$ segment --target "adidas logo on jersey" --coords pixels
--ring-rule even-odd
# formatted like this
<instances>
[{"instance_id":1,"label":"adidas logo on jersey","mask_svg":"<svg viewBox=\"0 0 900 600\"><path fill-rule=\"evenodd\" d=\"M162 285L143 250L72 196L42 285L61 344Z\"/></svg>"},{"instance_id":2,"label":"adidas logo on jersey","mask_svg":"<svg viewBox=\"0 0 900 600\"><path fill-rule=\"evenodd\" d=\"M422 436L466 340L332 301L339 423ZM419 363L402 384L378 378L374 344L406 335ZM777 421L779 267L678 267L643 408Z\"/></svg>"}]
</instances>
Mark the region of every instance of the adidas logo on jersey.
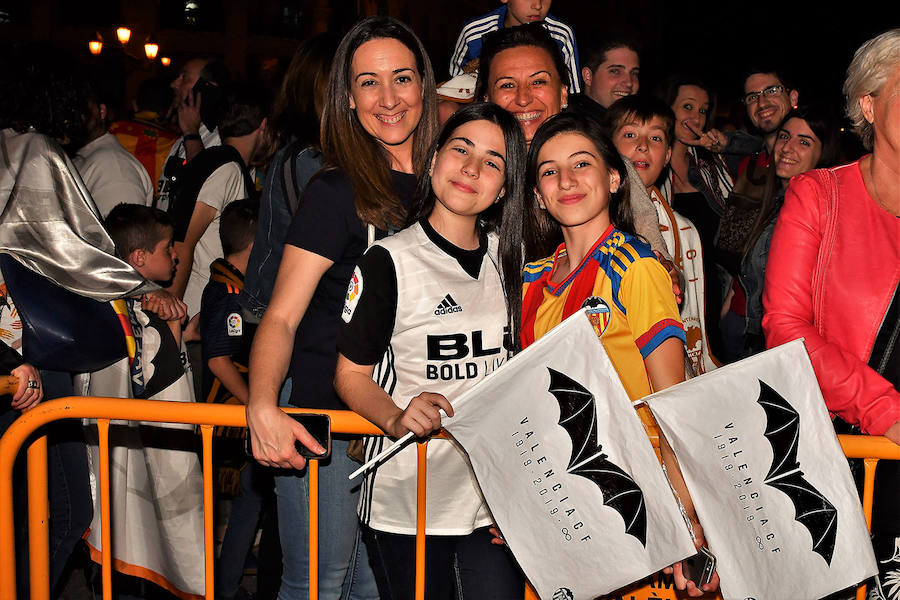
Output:
<instances>
[{"instance_id":1,"label":"adidas logo on jersey","mask_svg":"<svg viewBox=\"0 0 900 600\"><path fill-rule=\"evenodd\" d=\"M434 315L444 315L453 313L462 312L463 308L454 301L450 294L447 294L434 311Z\"/></svg>"}]
</instances>

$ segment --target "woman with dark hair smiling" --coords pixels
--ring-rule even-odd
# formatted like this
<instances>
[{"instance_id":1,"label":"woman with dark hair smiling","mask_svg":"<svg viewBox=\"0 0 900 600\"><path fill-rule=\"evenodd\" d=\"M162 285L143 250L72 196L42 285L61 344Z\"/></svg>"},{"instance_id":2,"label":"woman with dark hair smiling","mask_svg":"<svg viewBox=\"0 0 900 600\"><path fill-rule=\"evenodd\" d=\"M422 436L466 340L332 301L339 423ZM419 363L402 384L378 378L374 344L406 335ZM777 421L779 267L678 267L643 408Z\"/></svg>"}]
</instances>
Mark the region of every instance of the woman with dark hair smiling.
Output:
<instances>
[{"instance_id":1,"label":"woman with dark hair smiling","mask_svg":"<svg viewBox=\"0 0 900 600\"><path fill-rule=\"evenodd\" d=\"M564 60L555 41L540 23L506 28L487 34L484 38L475 93L475 98L487 100L496 104L513 115L522 128L526 143L530 143L533 136L543 122L567 107L569 83Z\"/></svg>"},{"instance_id":2,"label":"woman with dark hair smiling","mask_svg":"<svg viewBox=\"0 0 900 600\"><path fill-rule=\"evenodd\" d=\"M295 448L296 441L319 453L323 450L304 428L278 408L279 392L287 374L290 382L281 393L281 405L323 409L345 409L332 386L337 358L336 341L342 305L355 264L370 243L403 226L415 188L417 171L421 171L437 125L434 73L422 44L406 25L385 16L362 20L345 35L335 55L323 113L321 147L327 168L309 182L288 233L274 293L256 334L250 361L250 398L246 414L255 458L264 465L302 470L306 464ZM319 598L338 598L349 592L353 598L377 598L373 577L359 541L356 511L358 488L346 478L355 465L346 455L350 439L336 435L331 456L320 471ZM295 471L275 477L284 565L279 600L292 600L308 597L307 484L305 472Z\"/></svg>"},{"instance_id":3,"label":"woman with dark hair smiling","mask_svg":"<svg viewBox=\"0 0 900 600\"><path fill-rule=\"evenodd\" d=\"M741 262L740 282L747 296L746 327L744 334L744 346L748 355L762 351L766 347L761 324L763 313L762 297L764 280L772 234L784 200L786 189L791 178L815 168L833 167L838 157L838 127L835 121L818 106L801 107L789 114L778 131L773 149L774 168L769 171L758 217L748 237Z\"/></svg>"},{"instance_id":4,"label":"woman with dark hair smiling","mask_svg":"<svg viewBox=\"0 0 900 600\"><path fill-rule=\"evenodd\" d=\"M704 133L710 128L715 110L715 96L707 85L698 79L684 76L672 76L664 81L657 94L675 113L675 137L670 165L663 181L659 183L660 191L673 208L695 223L705 247L712 248L720 217L724 211L725 202L733 186L733 179L722 158L699 145Z\"/></svg>"},{"instance_id":5,"label":"woman with dark hair smiling","mask_svg":"<svg viewBox=\"0 0 900 600\"><path fill-rule=\"evenodd\" d=\"M715 112L715 97L711 89L697 78L676 74L666 79L655 94L673 109L675 117L675 136L669 167L657 185L661 194L673 209L691 221L697 229L703 249L705 312L705 321L711 352L718 357L723 353L719 326L723 301L723 284L715 259L715 243L720 221L725 211L725 204L734 184L732 175L722 157L703 147L701 142L711 125L711 118Z\"/></svg>"},{"instance_id":6,"label":"woman with dark hair smiling","mask_svg":"<svg viewBox=\"0 0 900 600\"><path fill-rule=\"evenodd\" d=\"M497 104L512 114L518 121L529 145L538 128L548 119L567 108L569 82L564 60L555 41L539 23L501 29L484 36L475 97ZM631 199L630 208L637 232L647 241L664 262L677 289L678 275L661 235L656 211L648 195L640 184L640 179L630 162L626 166L628 179L634 183L635 192ZM552 250L558 240L554 240L539 253L526 258L537 258Z\"/></svg>"}]
</instances>

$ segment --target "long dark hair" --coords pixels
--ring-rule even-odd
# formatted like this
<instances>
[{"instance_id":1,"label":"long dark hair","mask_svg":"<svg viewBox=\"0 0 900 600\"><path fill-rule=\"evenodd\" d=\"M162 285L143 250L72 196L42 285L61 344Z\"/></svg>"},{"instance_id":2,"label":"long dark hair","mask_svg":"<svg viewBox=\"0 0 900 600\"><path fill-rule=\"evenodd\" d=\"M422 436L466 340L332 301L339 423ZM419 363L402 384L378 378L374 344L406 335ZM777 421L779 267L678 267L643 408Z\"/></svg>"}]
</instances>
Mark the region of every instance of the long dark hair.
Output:
<instances>
[{"instance_id":1,"label":"long dark hair","mask_svg":"<svg viewBox=\"0 0 900 600\"><path fill-rule=\"evenodd\" d=\"M459 127L471 121L487 121L500 127L505 143L505 193L500 202L493 205L481 214L482 225L486 231L497 231L499 236L499 251L507 309L508 324L510 328L514 352L520 349L519 327L521 316L521 290L523 206L526 156L525 141L520 125L507 111L492 103L479 102L465 106L448 119L429 152L426 164L430 165L434 157ZM410 213L410 224L431 214L436 200L430 176L424 175L419 180L415 200Z\"/></svg>"},{"instance_id":2,"label":"long dark hair","mask_svg":"<svg viewBox=\"0 0 900 600\"><path fill-rule=\"evenodd\" d=\"M806 105L793 110L787 115L778 131L791 119L796 118L804 121L822 145L821 155L813 168L825 168L833 166L838 162L840 157L839 136L839 126L836 117L824 107L817 105ZM782 182L777 176L773 155L773 163L770 167L766 176L766 182L759 212L743 249L744 256L751 252L762 233L779 211L783 202L783 196L780 192L786 187L786 182Z\"/></svg>"},{"instance_id":3,"label":"long dark hair","mask_svg":"<svg viewBox=\"0 0 900 600\"><path fill-rule=\"evenodd\" d=\"M357 214L361 220L384 229L390 224L399 225L405 221L405 210L394 189L391 176L391 165L388 153L361 125L355 112L350 107L351 65L354 54L361 45L374 39L395 39L408 48L414 56L423 87L423 102L421 118L413 135L413 164L419 177L426 165L425 156L438 127L436 104L436 86L430 61L420 41L408 26L391 17L369 17L357 23L342 39L334 59L322 121L321 142L322 152L328 164L341 170L350 178L354 188L354 201Z\"/></svg>"},{"instance_id":4,"label":"long dark hair","mask_svg":"<svg viewBox=\"0 0 900 600\"><path fill-rule=\"evenodd\" d=\"M339 41L339 37L325 33L310 37L299 45L284 76L280 90L274 104L273 114L271 118L271 130L278 146L282 146L295 137L302 145L320 148L320 125L325 103L327 86L332 63Z\"/></svg>"},{"instance_id":5,"label":"long dark hair","mask_svg":"<svg viewBox=\"0 0 900 600\"><path fill-rule=\"evenodd\" d=\"M608 168L618 172L620 183L617 191L609 195L609 213L611 221L617 229L636 237L631 214L629 180L624 162L611 141L606 137L602 125L595 119L575 113L564 112L550 118L536 132L528 153L526 177L526 188L530 193L526 193L523 233L525 260L533 260L547 256L553 252L562 238L560 225L544 210L540 209L536 195L538 155L543 145L555 136L565 133L578 133L589 139L595 146Z\"/></svg>"}]
</instances>

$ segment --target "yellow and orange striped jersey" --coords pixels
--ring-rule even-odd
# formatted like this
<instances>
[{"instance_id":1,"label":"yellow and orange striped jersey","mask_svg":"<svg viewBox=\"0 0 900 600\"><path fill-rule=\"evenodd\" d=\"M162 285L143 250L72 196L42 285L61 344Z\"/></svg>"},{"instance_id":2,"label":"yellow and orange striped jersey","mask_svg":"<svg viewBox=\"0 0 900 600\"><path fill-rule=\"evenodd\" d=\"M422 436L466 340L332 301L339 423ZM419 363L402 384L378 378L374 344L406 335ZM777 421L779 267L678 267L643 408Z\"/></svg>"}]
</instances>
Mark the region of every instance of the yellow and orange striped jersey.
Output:
<instances>
[{"instance_id":1,"label":"yellow and orange striped jersey","mask_svg":"<svg viewBox=\"0 0 900 600\"><path fill-rule=\"evenodd\" d=\"M563 243L553 256L528 264L524 268L522 329L521 336L522 346L527 347L569 316L583 307L589 308L590 317L605 349L621 380L628 395L632 400L644 397L652 392L643 360L668 338L675 337L684 342L685 335L672 289L671 279L648 245L634 237L609 226L579 266L562 282L552 283L555 262L567 252ZM655 424L645 406L638 411L645 425L655 429Z\"/></svg>"}]
</instances>

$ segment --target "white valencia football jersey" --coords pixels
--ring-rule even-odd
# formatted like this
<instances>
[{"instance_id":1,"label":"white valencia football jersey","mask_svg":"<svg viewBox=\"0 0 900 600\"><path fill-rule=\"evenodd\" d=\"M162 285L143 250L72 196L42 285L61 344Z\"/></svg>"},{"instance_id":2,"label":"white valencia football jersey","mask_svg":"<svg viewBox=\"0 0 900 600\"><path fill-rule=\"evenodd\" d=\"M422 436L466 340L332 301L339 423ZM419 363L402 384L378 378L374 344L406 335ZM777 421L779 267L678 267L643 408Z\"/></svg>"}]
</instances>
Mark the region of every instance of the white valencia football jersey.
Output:
<instances>
[{"instance_id":1,"label":"white valencia football jersey","mask_svg":"<svg viewBox=\"0 0 900 600\"><path fill-rule=\"evenodd\" d=\"M419 223L393 236L376 243L389 252L395 268L397 284L397 310L390 344L372 377L387 391L398 406L404 409L413 397L425 391L443 394L452 404L454 397L504 364L509 357L503 343L507 317L502 283L497 261L498 240L495 235L488 236L488 250L484 255L477 280L468 274L457 261L432 242ZM434 439L428 445L426 532L435 535L464 535L492 522L464 452L452 440ZM374 529L401 534L415 534L417 444L411 444L369 474L363 486L359 508L361 520ZM366 444L367 459L394 443L387 437L371 437Z\"/></svg>"}]
</instances>

